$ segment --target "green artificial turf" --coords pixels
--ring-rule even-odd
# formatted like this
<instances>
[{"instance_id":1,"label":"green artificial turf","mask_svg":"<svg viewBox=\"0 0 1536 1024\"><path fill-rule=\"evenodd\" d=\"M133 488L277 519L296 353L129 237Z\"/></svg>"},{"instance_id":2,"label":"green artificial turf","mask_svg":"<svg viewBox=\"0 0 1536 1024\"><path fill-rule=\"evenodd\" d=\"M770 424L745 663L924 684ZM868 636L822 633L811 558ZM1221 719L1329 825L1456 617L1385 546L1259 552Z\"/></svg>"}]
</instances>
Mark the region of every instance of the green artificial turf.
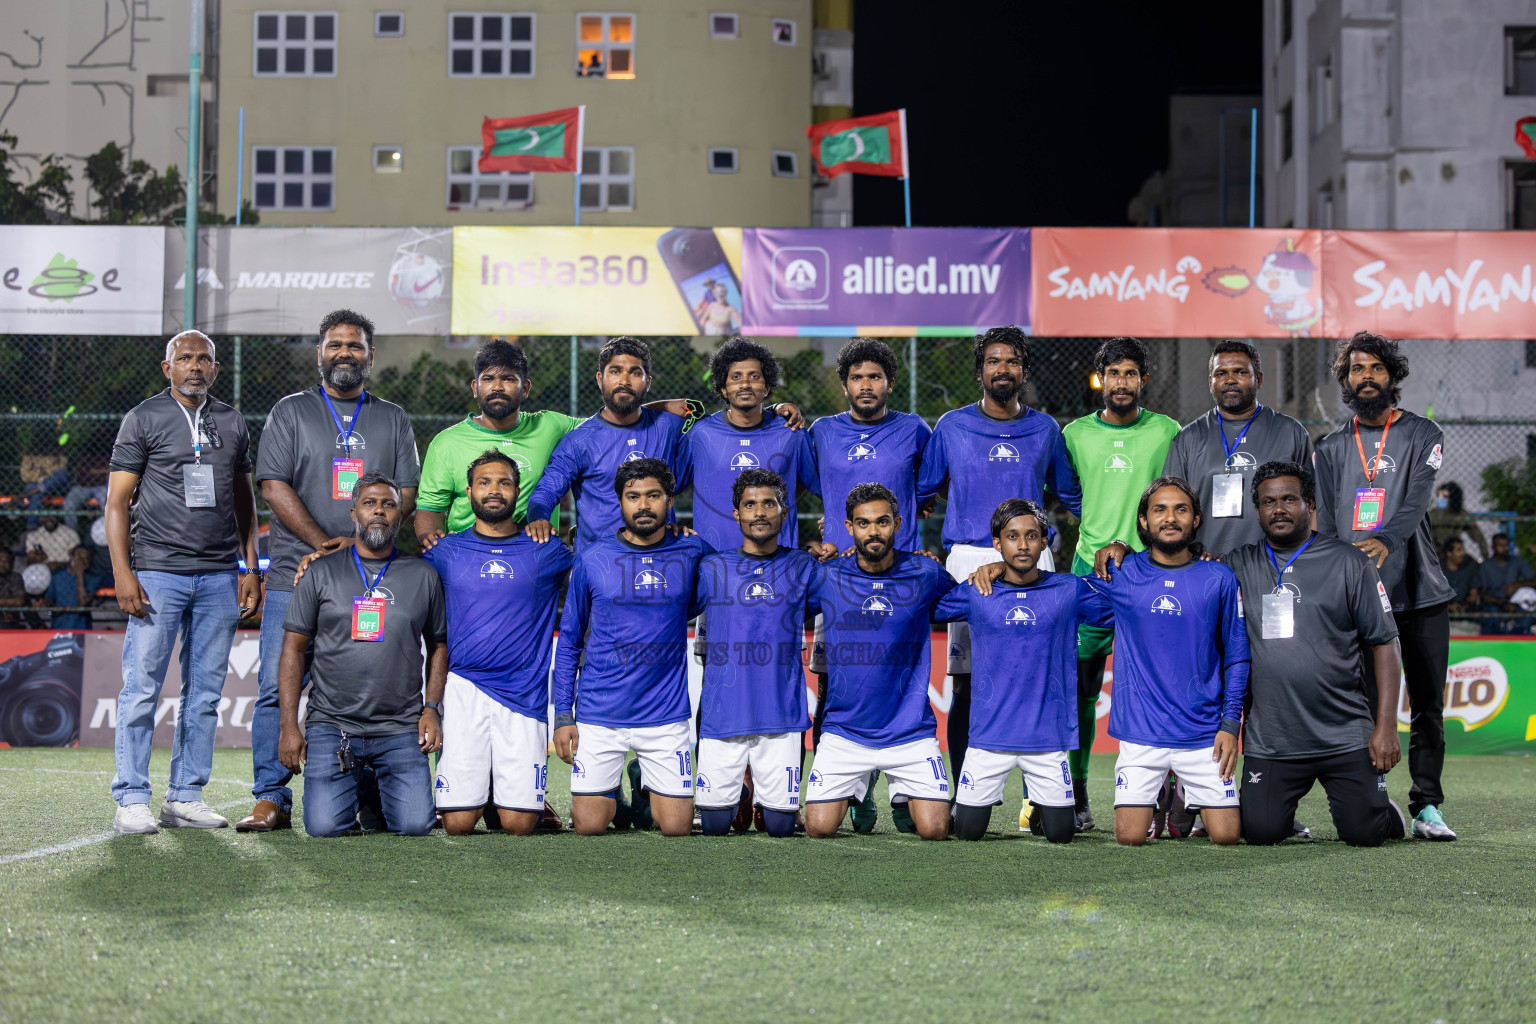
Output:
<instances>
[{"instance_id":1,"label":"green artificial turf","mask_svg":"<svg viewBox=\"0 0 1536 1024\"><path fill-rule=\"evenodd\" d=\"M891 832L881 784L879 830L825 841L748 837L668 839L652 834L400 838L376 835L312 841L296 831L263 836L187 830L93 842L62 852L16 860L14 855L103 835L110 826L110 750L0 750L0 1021L589 1021L1152 1021L1215 1020L1528 1021L1536 1017L1536 762L1524 757L1452 757L1446 766L1447 818L1464 836L1456 843L1406 842L1360 851L1337 843L1319 790L1300 811L1319 840L1267 849L1217 848L1200 839L1120 849L1104 830L1059 848L1016 832L1019 785L1015 778L987 841L930 843ZM248 810L249 753L220 750L206 800L237 814ZM1090 783L1102 830L1111 818L1108 778ZM551 764L552 800L565 812L567 774ZM1388 776L1394 797L1405 803L1406 763ZM157 750L151 776L162 788L169 756ZM1093 775L1107 777L1111 760L1095 757Z\"/></svg>"}]
</instances>

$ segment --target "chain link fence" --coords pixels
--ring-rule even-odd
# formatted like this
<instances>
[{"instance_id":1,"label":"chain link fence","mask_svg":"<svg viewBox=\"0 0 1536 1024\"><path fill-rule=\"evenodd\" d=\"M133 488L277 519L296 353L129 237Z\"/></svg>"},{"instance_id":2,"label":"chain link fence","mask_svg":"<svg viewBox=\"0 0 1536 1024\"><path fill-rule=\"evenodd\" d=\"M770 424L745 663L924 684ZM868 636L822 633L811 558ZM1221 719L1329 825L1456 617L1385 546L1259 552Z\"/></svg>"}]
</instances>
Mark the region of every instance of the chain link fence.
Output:
<instances>
[{"instance_id":1,"label":"chain link fence","mask_svg":"<svg viewBox=\"0 0 1536 1024\"><path fill-rule=\"evenodd\" d=\"M60 518L87 544L104 499L111 447L123 412L166 386L159 367L165 339L138 336L0 336L0 546L24 562L23 535L48 518ZM1536 343L1405 341L1412 371L1404 389L1403 407L1434 417L1445 431L1445 463L1439 479L1457 483L1464 497L1464 536L1476 557L1486 558L1492 533L1507 532L1524 553L1536 540ZM408 410L423 453L436 432L476 410L468 388L479 337L378 337L370 390ZM313 336L216 337L221 370L213 392L243 412L257 448L267 411L280 398L318 381ZM1258 343L1267 374L1261 400L1294 415L1318 437L1347 420L1331 371L1333 340L1305 339ZM887 338L902 365L890 404L920 414L931 424L946 411L977 400L972 338ZM606 338L558 336L517 338L529 356L532 391L526 408L554 408L581 416L597 410L597 355ZM1025 402L1064 422L1101 407L1091 360L1102 338L1035 338ZM764 338L783 366L783 383L773 399L796 403L809 421L847 408L835 369L842 338ZM1211 339L1151 339L1147 407L1186 422L1210 408L1206 379ZM717 340L691 337L650 337L655 380L650 398L693 398L719 407L708 389L708 363ZM819 500L807 495L798 510L811 535L822 510ZM1064 551L1076 542L1074 520L1058 508ZM1488 609L1487 625L1521 624L1515 611ZM942 517L924 522L925 544L937 550ZM92 565L110 583L110 564L101 549ZM686 521L691 501L684 494L678 510Z\"/></svg>"}]
</instances>

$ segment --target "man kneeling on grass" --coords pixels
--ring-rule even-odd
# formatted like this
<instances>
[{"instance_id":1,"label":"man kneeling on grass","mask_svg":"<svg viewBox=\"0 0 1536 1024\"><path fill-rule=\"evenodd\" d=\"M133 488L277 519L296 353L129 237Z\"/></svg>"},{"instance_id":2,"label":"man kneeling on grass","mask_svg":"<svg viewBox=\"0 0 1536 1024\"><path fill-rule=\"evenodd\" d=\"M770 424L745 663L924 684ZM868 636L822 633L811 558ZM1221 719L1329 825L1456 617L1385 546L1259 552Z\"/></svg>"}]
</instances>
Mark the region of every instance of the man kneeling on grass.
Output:
<instances>
[{"instance_id":1,"label":"man kneeling on grass","mask_svg":"<svg viewBox=\"0 0 1536 1024\"><path fill-rule=\"evenodd\" d=\"M356 824L365 766L373 769L386 828L401 835L425 835L435 820L428 754L441 749L441 702L448 672L444 591L437 572L423 560L396 552L394 543L401 524L401 490L383 473L367 473L358 480L353 492L354 546L316 559L296 585L284 624L285 638L279 668L280 735L279 760L296 775L308 764L302 801L305 831L312 837L336 837ZM307 651L312 645L311 690L305 724L301 729L297 713ZM423 641L427 657L426 704L422 701Z\"/></svg>"}]
</instances>

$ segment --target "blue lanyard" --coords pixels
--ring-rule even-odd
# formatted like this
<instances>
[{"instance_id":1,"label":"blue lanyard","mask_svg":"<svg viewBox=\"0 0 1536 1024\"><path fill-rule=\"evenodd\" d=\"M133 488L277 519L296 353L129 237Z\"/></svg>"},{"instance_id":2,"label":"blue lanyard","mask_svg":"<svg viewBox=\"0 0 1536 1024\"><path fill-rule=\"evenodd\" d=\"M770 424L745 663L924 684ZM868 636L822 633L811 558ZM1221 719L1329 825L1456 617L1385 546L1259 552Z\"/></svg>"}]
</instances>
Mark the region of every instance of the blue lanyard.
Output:
<instances>
[{"instance_id":1,"label":"blue lanyard","mask_svg":"<svg viewBox=\"0 0 1536 1024\"><path fill-rule=\"evenodd\" d=\"M338 433L343 436L343 446L348 456L350 456L350 438L358 420L361 408L366 397L366 391L361 393L349 425L344 427L337 411L323 385L320 390L322 396L338 429Z\"/></svg>"},{"instance_id":2,"label":"blue lanyard","mask_svg":"<svg viewBox=\"0 0 1536 1024\"><path fill-rule=\"evenodd\" d=\"M1224 423L1218 411L1218 425L1227 463L1229 464L1232 456L1242 442L1249 428L1256 418L1262 406L1256 402L1255 411L1244 424L1241 430L1232 444L1228 446L1224 427Z\"/></svg>"},{"instance_id":3,"label":"blue lanyard","mask_svg":"<svg viewBox=\"0 0 1536 1024\"><path fill-rule=\"evenodd\" d=\"M1272 565L1276 572L1276 591L1280 589L1284 571L1290 567L1308 547L1317 534L1312 534L1292 555L1283 568L1278 564L1274 551L1266 539L1265 547Z\"/></svg>"},{"instance_id":4,"label":"blue lanyard","mask_svg":"<svg viewBox=\"0 0 1536 1024\"><path fill-rule=\"evenodd\" d=\"M364 598L368 598L379 585L387 570L392 562L395 553L393 549L389 557L374 579L372 585L369 585L366 571L354 545L351 551L365 588Z\"/></svg>"}]
</instances>

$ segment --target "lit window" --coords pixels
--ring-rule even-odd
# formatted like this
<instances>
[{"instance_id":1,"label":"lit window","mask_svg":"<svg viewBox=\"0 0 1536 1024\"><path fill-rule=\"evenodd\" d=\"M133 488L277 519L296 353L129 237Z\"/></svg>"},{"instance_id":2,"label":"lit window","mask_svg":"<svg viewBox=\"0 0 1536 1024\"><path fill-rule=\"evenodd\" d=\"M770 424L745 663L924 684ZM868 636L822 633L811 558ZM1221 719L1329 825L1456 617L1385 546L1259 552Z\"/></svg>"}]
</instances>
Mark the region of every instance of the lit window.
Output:
<instances>
[{"instance_id":1,"label":"lit window","mask_svg":"<svg viewBox=\"0 0 1536 1024\"><path fill-rule=\"evenodd\" d=\"M711 174L735 174L738 169L738 154L736 148L710 148L708 152L708 169Z\"/></svg>"},{"instance_id":2,"label":"lit window","mask_svg":"<svg viewBox=\"0 0 1536 1024\"><path fill-rule=\"evenodd\" d=\"M532 173L491 172L485 173L478 171L477 166L481 151L481 146L449 147L448 152L448 180L446 206L449 210L472 209L495 209L514 210L527 209L533 205L533 177Z\"/></svg>"},{"instance_id":3,"label":"lit window","mask_svg":"<svg viewBox=\"0 0 1536 1024\"><path fill-rule=\"evenodd\" d=\"M253 65L256 76L334 76L336 72L336 39L337 15L333 12L316 13L259 11L255 13L255 37L253 41Z\"/></svg>"},{"instance_id":4,"label":"lit window","mask_svg":"<svg viewBox=\"0 0 1536 1024\"><path fill-rule=\"evenodd\" d=\"M634 57L635 17L631 14L599 13L583 13L578 15L577 32L577 65L576 72L578 76L614 79L631 79L635 77Z\"/></svg>"},{"instance_id":5,"label":"lit window","mask_svg":"<svg viewBox=\"0 0 1536 1024\"><path fill-rule=\"evenodd\" d=\"M255 147L252 152L252 203L258 210L334 210L335 150L330 147Z\"/></svg>"},{"instance_id":6,"label":"lit window","mask_svg":"<svg viewBox=\"0 0 1536 1024\"><path fill-rule=\"evenodd\" d=\"M798 158L796 153L792 151L772 151L772 172L775 177L798 177Z\"/></svg>"},{"instance_id":7,"label":"lit window","mask_svg":"<svg viewBox=\"0 0 1536 1024\"><path fill-rule=\"evenodd\" d=\"M605 148L587 148L582 151L580 200L582 210L606 211L628 211L634 209L634 149L630 147L609 147Z\"/></svg>"},{"instance_id":8,"label":"lit window","mask_svg":"<svg viewBox=\"0 0 1536 1024\"><path fill-rule=\"evenodd\" d=\"M451 77L532 77L535 72L535 15L523 13L478 13L456 12L449 15L449 73Z\"/></svg>"},{"instance_id":9,"label":"lit window","mask_svg":"<svg viewBox=\"0 0 1536 1024\"><path fill-rule=\"evenodd\" d=\"M373 167L376 172L387 173L400 173L403 169L403 151L401 146L389 145L385 146L374 146L373 151Z\"/></svg>"},{"instance_id":10,"label":"lit window","mask_svg":"<svg viewBox=\"0 0 1536 1024\"><path fill-rule=\"evenodd\" d=\"M404 12L375 12L375 37L402 37L404 33Z\"/></svg>"},{"instance_id":11,"label":"lit window","mask_svg":"<svg viewBox=\"0 0 1536 1024\"><path fill-rule=\"evenodd\" d=\"M711 39L734 39L739 38L739 23L738 16L733 13L711 13L709 17L710 35Z\"/></svg>"}]
</instances>

